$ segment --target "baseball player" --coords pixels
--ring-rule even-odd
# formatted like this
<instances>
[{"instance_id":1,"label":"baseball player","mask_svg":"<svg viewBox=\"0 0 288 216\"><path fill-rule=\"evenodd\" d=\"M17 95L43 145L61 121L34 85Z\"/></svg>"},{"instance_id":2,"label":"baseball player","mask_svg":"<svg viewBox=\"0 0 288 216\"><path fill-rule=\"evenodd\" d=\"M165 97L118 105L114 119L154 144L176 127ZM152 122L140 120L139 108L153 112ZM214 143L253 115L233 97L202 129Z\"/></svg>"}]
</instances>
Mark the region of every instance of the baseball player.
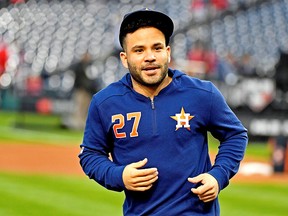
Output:
<instances>
[{"instance_id":1,"label":"baseball player","mask_svg":"<svg viewBox=\"0 0 288 216\"><path fill-rule=\"evenodd\" d=\"M123 206L123 215L155 215L164 216L205 215L220 215L218 199L218 193L229 184L229 180L237 173L240 163L243 158L247 143L247 132L239 120L228 106L218 89L210 82L193 78L178 70L173 70L168 67L170 61L171 49L169 45L169 40L173 32L173 21L166 15L160 12L148 9L144 9L126 14L121 24L119 38L123 50L120 54L122 64L130 71L119 81L111 84L93 96L89 109L83 141L81 145L80 163L85 173L101 185L110 190L125 192L125 200ZM208 144L207 135L208 131L221 142L215 161L212 166L208 152ZM110 153L113 159L108 159Z\"/></svg>"}]
</instances>

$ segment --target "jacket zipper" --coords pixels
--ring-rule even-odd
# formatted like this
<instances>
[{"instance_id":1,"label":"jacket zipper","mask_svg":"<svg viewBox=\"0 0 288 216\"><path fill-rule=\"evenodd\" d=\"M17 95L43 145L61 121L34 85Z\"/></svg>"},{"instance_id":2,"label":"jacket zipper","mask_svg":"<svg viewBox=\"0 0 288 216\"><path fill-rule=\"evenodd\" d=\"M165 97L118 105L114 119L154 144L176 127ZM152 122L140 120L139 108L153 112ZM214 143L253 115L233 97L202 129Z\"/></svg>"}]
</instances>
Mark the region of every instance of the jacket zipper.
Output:
<instances>
[{"instance_id":1,"label":"jacket zipper","mask_svg":"<svg viewBox=\"0 0 288 216\"><path fill-rule=\"evenodd\" d=\"M151 99L150 97L152 112L152 132L154 136L157 132L157 128L156 117L156 112L155 108L154 99Z\"/></svg>"},{"instance_id":2,"label":"jacket zipper","mask_svg":"<svg viewBox=\"0 0 288 216\"><path fill-rule=\"evenodd\" d=\"M150 99L151 101L151 108L154 110L155 109L154 100L155 99Z\"/></svg>"}]
</instances>

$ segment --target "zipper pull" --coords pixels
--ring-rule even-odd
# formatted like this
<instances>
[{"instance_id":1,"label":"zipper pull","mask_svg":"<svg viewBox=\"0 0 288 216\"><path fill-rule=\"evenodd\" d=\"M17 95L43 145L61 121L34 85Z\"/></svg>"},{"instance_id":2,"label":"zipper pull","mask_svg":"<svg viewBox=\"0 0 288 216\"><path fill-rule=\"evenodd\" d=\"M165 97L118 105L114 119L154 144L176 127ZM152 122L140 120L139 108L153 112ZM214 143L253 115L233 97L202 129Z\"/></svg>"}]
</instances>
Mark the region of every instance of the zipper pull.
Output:
<instances>
[{"instance_id":1,"label":"zipper pull","mask_svg":"<svg viewBox=\"0 0 288 216\"><path fill-rule=\"evenodd\" d=\"M151 106L153 110L155 109L154 100L153 98L149 99L151 100Z\"/></svg>"}]
</instances>

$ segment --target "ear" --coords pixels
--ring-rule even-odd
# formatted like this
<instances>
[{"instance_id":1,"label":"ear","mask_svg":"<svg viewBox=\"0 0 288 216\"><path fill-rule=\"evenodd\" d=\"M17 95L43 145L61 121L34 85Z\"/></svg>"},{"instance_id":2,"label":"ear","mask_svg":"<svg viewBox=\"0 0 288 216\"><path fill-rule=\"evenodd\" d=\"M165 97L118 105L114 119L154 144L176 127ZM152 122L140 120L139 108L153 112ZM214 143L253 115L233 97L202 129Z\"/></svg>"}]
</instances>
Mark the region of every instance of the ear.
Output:
<instances>
[{"instance_id":1,"label":"ear","mask_svg":"<svg viewBox=\"0 0 288 216\"><path fill-rule=\"evenodd\" d=\"M168 58L168 63L170 63L171 59L171 50L170 46L168 46L166 47Z\"/></svg>"},{"instance_id":2,"label":"ear","mask_svg":"<svg viewBox=\"0 0 288 216\"><path fill-rule=\"evenodd\" d=\"M126 52L120 52L120 57L122 64L125 68L128 68L127 57Z\"/></svg>"}]
</instances>

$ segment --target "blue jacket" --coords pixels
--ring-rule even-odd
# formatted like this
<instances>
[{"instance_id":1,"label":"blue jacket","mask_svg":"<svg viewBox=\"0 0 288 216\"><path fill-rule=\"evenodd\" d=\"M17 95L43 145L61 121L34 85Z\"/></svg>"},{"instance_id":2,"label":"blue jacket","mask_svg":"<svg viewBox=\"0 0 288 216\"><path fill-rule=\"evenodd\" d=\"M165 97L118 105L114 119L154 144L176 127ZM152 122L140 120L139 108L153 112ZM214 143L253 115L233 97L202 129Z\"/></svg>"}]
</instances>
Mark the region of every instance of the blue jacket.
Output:
<instances>
[{"instance_id":1,"label":"blue jacket","mask_svg":"<svg viewBox=\"0 0 288 216\"><path fill-rule=\"evenodd\" d=\"M220 191L229 184L229 179L233 177L238 170L240 162L243 158L247 143L247 132L239 120L228 106L219 90L210 82L193 78L179 71L169 69L169 75L173 78L171 83L156 96L153 101L133 90L130 74L126 74L121 80L110 85L93 96L90 106L80 156L80 164L87 175L108 189L116 191L125 191L126 198L123 207L123 215L157 215L161 216L208 215L220 215L218 199L208 203L201 202L196 195L191 192L191 188L196 186L187 181L187 177L194 177L202 173L208 172L218 180ZM159 173L157 181L150 190L143 192L135 192L126 190L122 179L122 173L125 166L133 162L137 162L145 158L149 159L145 167L156 167ZM213 167L211 164L208 149L207 131L220 141L219 151L217 155ZM113 163L108 158L108 152L112 153Z\"/></svg>"}]
</instances>

